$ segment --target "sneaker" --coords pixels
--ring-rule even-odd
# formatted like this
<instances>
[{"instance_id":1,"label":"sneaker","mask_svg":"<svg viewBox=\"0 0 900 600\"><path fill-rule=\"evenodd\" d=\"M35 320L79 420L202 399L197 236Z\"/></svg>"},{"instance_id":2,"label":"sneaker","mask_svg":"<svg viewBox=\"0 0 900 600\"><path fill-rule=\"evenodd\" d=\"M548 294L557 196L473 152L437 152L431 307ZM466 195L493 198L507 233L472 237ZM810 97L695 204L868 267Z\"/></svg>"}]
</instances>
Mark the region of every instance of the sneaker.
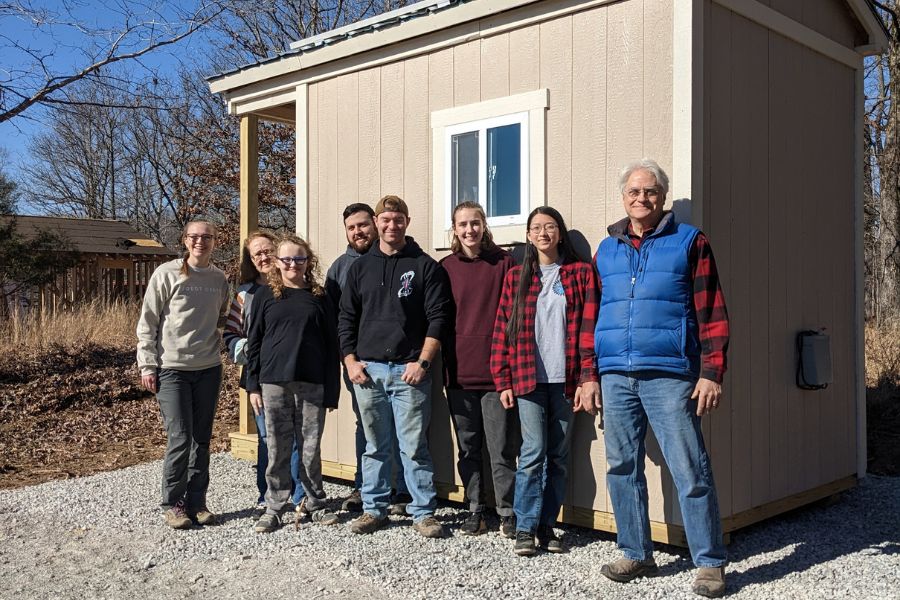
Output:
<instances>
[{"instance_id":1,"label":"sneaker","mask_svg":"<svg viewBox=\"0 0 900 600\"><path fill-rule=\"evenodd\" d=\"M694 593L707 598L718 598L724 596L726 587L724 567L720 567L710 568L702 567L698 569L696 578L692 586L692 590Z\"/></svg>"},{"instance_id":2,"label":"sneaker","mask_svg":"<svg viewBox=\"0 0 900 600\"><path fill-rule=\"evenodd\" d=\"M183 501L178 501L174 506L165 511L164 516L165 523L173 529L188 529L192 527L193 523L191 519L188 515Z\"/></svg>"},{"instance_id":3,"label":"sneaker","mask_svg":"<svg viewBox=\"0 0 900 600\"><path fill-rule=\"evenodd\" d=\"M395 516L403 516L407 514L407 505L412 502L412 498L410 494L406 493L396 493L392 499L392 502L389 509L389 514Z\"/></svg>"},{"instance_id":4,"label":"sneaker","mask_svg":"<svg viewBox=\"0 0 900 600\"><path fill-rule=\"evenodd\" d=\"M536 532L537 544L538 547L543 550L552 553L562 553L564 550L561 540L556 535L552 526L543 525L545 526L539 526Z\"/></svg>"},{"instance_id":5,"label":"sneaker","mask_svg":"<svg viewBox=\"0 0 900 600\"><path fill-rule=\"evenodd\" d=\"M254 526L254 531L257 533L270 533L275 531L281 527L282 523L281 519L278 514L268 513L264 513L258 520Z\"/></svg>"},{"instance_id":6,"label":"sneaker","mask_svg":"<svg viewBox=\"0 0 900 600\"><path fill-rule=\"evenodd\" d=\"M601 574L611 580L622 583L629 582L635 578L654 575L659 571L653 557L642 561L637 561L626 558L622 558L610 563L606 564L601 567Z\"/></svg>"},{"instance_id":7,"label":"sneaker","mask_svg":"<svg viewBox=\"0 0 900 600\"><path fill-rule=\"evenodd\" d=\"M464 535L473 536L484 533L487 529L486 523L481 513L479 512L470 512L466 518L460 528L460 533Z\"/></svg>"},{"instance_id":8,"label":"sneaker","mask_svg":"<svg viewBox=\"0 0 900 600\"><path fill-rule=\"evenodd\" d=\"M429 538L440 538L444 537L445 533L443 526L434 516L429 516L413 523L413 528L424 537Z\"/></svg>"},{"instance_id":9,"label":"sneaker","mask_svg":"<svg viewBox=\"0 0 900 600\"><path fill-rule=\"evenodd\" d=\"M333 525L339 522L338 516L333 512L325 508L313 510L310 514L311 520L315 523L323 525Z\"/></svg>"},{"instance_id":10,"label":"sneaker","mask_svg":"<svg viewBox=\"0 0 900 600\"><path fill-rule=\"evenodd\" d=\"M515 554L521 556L532 556L536 554L535 542L533 533L528 531L517 531L516 533L514 549Z\"/></svg>"},{"instance_id":11,"label":"sneaker","mask_svg":"<svg viewBox=\"0 0 900 600\"><path fill-rule=\"evenodd\" d=\"M361 497L361 491L358 489L354 489L351 493L349 497L345 499L341 506L342 510L350 512L362 512L363 508L363 505Z\"/></svg>"},{"instance_id":12,"label":"sneaker","mask_svg":"<svg viewBox=\"0 0 900 600\"><path fill-rule=\"evenodd\" d=\"M389 523L387 517L377 517L369 513L365 513L350 523L350 529L353 533L362 534L370 534Z\"/></svg>"},{"instance_id":13,"label":"sneaker","mask_svg":"<svg viewBox=\"0 0 900 600\"><path fill-rule=\"evenodd\" d=\"M499 530L501 535L502 536L508 539L516 539L516 526L517 520L515 515L511 515L509 516L502 516L500 522L500 526Z\"/></svg>"},{"instance_id":14,"label":"sneaker","mask_svg":"<svg viewBox=\"0 0 900 600\"><path fill-rule=\"evenodd\" d=\"M189 510L188 513L192 520L201 525L215 525L218 521L218 516L210 511L205 505L204 505L194 510Z\"/></svg>"}]
</instances>

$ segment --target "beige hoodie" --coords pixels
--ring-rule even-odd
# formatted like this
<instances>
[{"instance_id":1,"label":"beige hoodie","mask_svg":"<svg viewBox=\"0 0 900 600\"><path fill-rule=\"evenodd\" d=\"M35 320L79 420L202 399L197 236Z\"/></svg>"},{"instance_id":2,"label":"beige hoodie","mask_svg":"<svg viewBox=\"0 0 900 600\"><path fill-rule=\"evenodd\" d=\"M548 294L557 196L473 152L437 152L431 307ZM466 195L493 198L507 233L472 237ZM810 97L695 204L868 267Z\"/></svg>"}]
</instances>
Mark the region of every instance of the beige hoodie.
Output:
<instances>
[{"instance_id":1,"label":"beige hoodie","mask_svg":"<svg viewBox=\"0 0 900 600\"><path fill-rule=\"evenodd\" d=\"M216 267L198 268L189 267L189 276L185 277L180 271L184 260L176 259L160 265L150 277L137 327L137 363L142 375L155 373L157 367L184 370L201 370L221 364L220 351L221 335L219 329L223 326L230 297L230 290L223 272Z\"/></svg>"}]
</instances>

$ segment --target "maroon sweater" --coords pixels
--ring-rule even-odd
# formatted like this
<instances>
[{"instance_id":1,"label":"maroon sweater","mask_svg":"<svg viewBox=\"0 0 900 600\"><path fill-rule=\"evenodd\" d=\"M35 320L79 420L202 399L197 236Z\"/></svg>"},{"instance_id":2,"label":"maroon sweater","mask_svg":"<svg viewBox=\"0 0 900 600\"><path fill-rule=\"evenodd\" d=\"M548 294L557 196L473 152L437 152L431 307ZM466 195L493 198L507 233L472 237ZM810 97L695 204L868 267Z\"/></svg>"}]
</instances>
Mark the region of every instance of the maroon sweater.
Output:
<instances>
[{"instance_id":1,"label":"maroon sweater","mask_svg":"<svg viewBox=\"0 0 900 600\"><path fill-rule=\"evenodd\" d=\"M443 354L448 388L479 390L494 390L494 384L490 369L491 344L494 323L505 274L516 264L511 255L503 249L490 253L483 253L474 259L468 258L462 253L453 253L439 262L449 275L455 308L454 328L443 347Z\"/></svg>"}]
</instances>

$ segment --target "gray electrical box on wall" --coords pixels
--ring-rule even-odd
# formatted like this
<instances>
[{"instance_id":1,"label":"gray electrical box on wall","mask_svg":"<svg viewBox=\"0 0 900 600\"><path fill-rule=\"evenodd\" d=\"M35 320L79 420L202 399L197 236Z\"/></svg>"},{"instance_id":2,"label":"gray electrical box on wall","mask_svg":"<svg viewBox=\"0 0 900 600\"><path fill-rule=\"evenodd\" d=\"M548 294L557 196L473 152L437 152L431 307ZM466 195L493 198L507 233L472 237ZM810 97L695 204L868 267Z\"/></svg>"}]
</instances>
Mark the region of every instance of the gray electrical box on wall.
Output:
<instances>
[{"instance_id":1,"label":"gray electrical box on wall","mask_svg":"<svg viewBox=\"0 0 900 600\"><path fill-rule=\"evenodd\" d=\"M824 329L817 331L808 330L799 332L797 336L798 361L796 379L797 384L801 389L814 390L824 389L833 382L832 361L830 342L830 337Z\"/></svg>"}]
</instances>

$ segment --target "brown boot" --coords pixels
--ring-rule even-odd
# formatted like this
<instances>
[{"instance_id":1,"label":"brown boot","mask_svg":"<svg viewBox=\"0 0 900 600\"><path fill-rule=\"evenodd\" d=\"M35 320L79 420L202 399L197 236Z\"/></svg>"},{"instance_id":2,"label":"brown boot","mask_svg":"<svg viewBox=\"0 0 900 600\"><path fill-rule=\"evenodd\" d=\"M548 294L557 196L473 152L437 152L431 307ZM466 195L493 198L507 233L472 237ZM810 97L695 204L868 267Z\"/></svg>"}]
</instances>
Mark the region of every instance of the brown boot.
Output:
<instances>
[{"instance_id":1,"label":"brown boot","mask_svg":"<svg viewBox=\"0 0 900 600\"><path fill-rule=\"evenodd\" d=\"M709 598L718 598L724 596L726 587L724 567L717 567L713 568L699 567L696 578L692 586L692 591L696 594Z\"/></svg>"},{"instance_id":2,"label":"brown boot","mask_svg":"<svg viewBox=\"0 0 900 600\"><path fill-rule=\"evenodd\" d=\"M637 561L626 558L622 558L610 563L606 564L601 567L601 574L611 580L622 583L629 582L635 578L654 575L658 572L658 568L653 558L646 559L642 561Z\"/></svg>"}]
</instances>

